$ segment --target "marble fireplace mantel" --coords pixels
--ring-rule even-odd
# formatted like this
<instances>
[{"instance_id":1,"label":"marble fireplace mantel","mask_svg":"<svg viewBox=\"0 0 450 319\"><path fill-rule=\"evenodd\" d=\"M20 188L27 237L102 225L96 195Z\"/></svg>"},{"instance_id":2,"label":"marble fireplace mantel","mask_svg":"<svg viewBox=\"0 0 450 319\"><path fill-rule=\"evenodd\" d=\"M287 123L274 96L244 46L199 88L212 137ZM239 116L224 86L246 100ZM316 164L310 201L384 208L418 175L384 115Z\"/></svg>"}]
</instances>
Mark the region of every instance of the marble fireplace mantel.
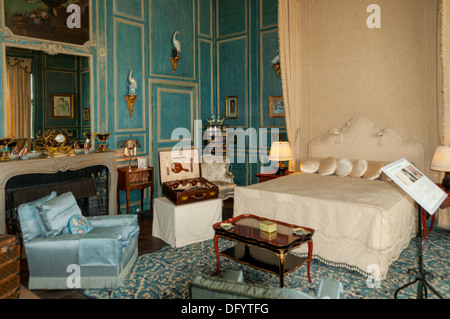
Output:
<instances>
[{"instance_id":1,"label":"marble fireplace mantel","mask_svg":"<svg viewBox=\"0 0 450 319\"><path fill-rule=\"evenodd\" d=\"M38 158L26 160L14 160L6 162L0 162L0 235L5 233L5 213L6 207L5 198L6 184L10 178L20 175L33 174L51 174L59 172L72 171L98 165L105 165L109 170L109 185L108 208L109 214L117 214L117 173L116 152L100 152L98 153L82 154L74 156L46 159L42 158Z\"/></svg>"}]
</instances>

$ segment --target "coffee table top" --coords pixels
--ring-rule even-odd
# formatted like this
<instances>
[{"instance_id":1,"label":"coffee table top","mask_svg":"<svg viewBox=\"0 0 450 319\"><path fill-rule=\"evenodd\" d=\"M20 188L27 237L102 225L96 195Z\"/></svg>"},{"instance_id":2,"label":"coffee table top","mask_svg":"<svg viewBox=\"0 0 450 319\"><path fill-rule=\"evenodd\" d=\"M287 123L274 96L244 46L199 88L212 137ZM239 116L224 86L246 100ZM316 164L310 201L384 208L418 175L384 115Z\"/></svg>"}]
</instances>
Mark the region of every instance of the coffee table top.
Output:
<instances>
[{"instance_id":1,"label":"coffee table top","mask_svg":"<svg viewBox=\"0 0 450 319\"><path fill-rule=\"evenodd\" d=\"M251 242L253 241L258 244L264 244L278 249L287 248L311 240L312 236L314 233L314 229L304 227L264 218L249 214L245 214L214 224L213 227L217 235L223 235L231 239L235 238L240 241ZM277 231L272 233L265 232L260 230L260 222L268 220L277 224ZM294 229L297 229L301 227L304 231L304 234L298 235L294 233ZM224 223L228 223L234 226L230 229L225 229L220 225Z\"/></svg>"}]
</instances>

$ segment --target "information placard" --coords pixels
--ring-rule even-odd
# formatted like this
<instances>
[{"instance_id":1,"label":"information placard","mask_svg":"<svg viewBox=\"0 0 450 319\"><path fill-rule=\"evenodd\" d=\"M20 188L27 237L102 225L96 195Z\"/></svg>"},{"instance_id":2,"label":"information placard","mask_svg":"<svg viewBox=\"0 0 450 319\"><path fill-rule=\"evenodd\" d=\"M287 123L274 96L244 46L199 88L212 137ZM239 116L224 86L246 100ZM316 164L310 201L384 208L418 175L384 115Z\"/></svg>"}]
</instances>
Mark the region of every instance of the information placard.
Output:
<instances>
[{"instance_id":1,"label":"information placard","mask_svg":"<svg viewBox=\"0 0 450 319\"><path fill-rule=\"evenodd\" d=\"M410 196L425 210L430 214L433 215L447 197L447 193L446 193L408 161L404 158L381 168L383 169L381 170L388 176Z\"/></svg>"}]
</instances>

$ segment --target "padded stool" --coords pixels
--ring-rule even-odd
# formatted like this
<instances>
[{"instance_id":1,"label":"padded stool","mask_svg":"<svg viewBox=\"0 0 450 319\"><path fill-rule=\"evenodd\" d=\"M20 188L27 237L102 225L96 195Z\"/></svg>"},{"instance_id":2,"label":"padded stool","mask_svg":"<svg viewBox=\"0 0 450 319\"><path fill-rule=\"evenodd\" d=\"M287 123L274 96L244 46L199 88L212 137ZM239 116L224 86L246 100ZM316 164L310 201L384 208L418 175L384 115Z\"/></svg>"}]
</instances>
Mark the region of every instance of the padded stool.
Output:
<instances>
[{"instance_id":1,"label":"padded stool","mask_svg":"<svg viewBox=\"0 0 450 319\"><path fill-rule=\"evenodd\" d=\"M173 247L180 247L214 238L214 231L212 225L222 220L222 199L213 199L182 205L175 205L165 197L154 199L152 235L161 239Z\"/></svg>"}]
</instances>

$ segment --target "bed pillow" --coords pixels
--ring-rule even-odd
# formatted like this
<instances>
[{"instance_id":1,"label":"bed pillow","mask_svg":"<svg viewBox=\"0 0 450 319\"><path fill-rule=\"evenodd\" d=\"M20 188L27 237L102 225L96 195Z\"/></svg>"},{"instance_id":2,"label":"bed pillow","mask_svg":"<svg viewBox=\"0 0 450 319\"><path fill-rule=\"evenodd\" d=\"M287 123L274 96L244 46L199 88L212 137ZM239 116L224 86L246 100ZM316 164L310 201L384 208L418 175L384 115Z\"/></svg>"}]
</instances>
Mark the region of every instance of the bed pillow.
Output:
<instances>
[{"instance_id":1,"label":"bed pillow","mask_svg":"<svg viewBox=\"0 0 450 319\"><path fill-rule=\"evenodd\" d=\"M337 161L336 172L334 173L338 176L342 176L343 177L347 176L351 173L353 168L353 164L351 160L347 158L342 158L338 160Z\"/></svg>"},{"instance_id":2,"label":"bed pillow","mask_svg":"<svg viewBox=\"0 0 450 319\"><path fill-rule=\"evenodd\" d=\"M349 175L351 177L359 178L363 176L366 172L368 167L368 162L365 160L356 160L354 161L353 162L353 168Z\"/></svg>"},{"instance_id":3,"label":"bed pillow","mask_svg":"<svg viewBox=\"0 0 450 319\"><path fill-rule=\"evenodd\" d=\"M324 176L328 175L332 175L335 173L337 165L337 161L336 158L332 157L328 157L328 158L323 159L320 164L318 172L319 172L319 174Z\"/></svg>"},{"instance_id":4,"label":"bed pillow","mask_svg":"<svg viewBox=\"0 0 450 319\"><path fill-rule=\"evenodd\" d=\"M320 166L321 160L320 158L305 158L304 160L303 158L300 164L300 168L301 172L308 173L316 173L318 170Z\"/></svg>"},{"instance_id":5,"label":"bed pillow","mask_svg":"<svg viewBox=\"0 0 450 319\"><path fill-rule=\"evenodd\" d=\"M362 177L370 180L374 180L377 179L381 176L382 172L381 168L388 164L387 162L379 161L368 161L368 167L366 173Z\"/></svg>"}]
</instances>

